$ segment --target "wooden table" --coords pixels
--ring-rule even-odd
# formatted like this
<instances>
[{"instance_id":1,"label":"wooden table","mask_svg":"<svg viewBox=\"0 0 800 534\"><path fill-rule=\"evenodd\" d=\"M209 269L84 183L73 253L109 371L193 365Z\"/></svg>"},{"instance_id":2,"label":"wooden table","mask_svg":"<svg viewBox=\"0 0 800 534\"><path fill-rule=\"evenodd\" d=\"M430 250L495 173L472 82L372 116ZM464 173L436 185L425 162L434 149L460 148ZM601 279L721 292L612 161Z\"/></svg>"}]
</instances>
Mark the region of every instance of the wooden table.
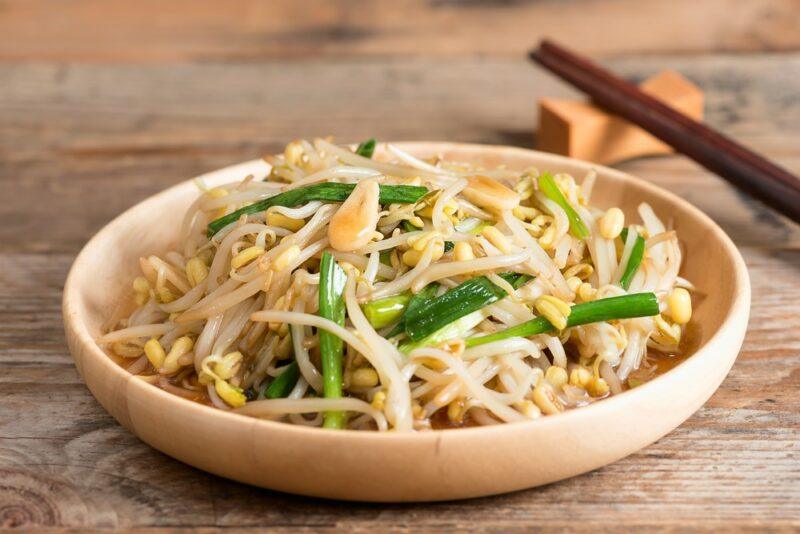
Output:
<instances>
[{"instance_id":1,"label":"wooden table","mask_svg":"<svg viewBox=\"0 0 800 534\"><path fill-rule=\"evenodd\" d=\"M241 0L221 14L209 2L173 3L153 25L141 23L157 8L147 1L132 15L119 3L72 2L56 15L49 2L5 2L0 13L0 305L0 525L83 527L276 527L377 529L458 528L504 529L532 527L589 529L640 528L793 528L800 522L800 229L680 156L629 161L619 167L681 194L715 219L734 239L747 261L753 285L752 316L742 353L722 387L701 410L671 434L630 457L589 474L541 488L472 501L426 505L347 504L295 497L249 487L205 474L154 451L119 426L93 399L77 374L64 342L60 313L61 288L72 259L91 235L118 213L156 191L202 172L274 151L293 138L332 134L343 143L366 138L451 140L532 146L538 97L574 94L522 59L522 49L537 36L524 30L537 20L554 26L553 35L566 35L565 19L589 12L600 29L635 3L637 21L658 20L668 6L680 15L664 27L684 26L683 40L672 39L668 30L638 31L625 36L587 37L583 21L571 42L588 52L603 52L607 65L638 80L665 68L679 69L707 91L707 121L800 174L800 62L797 2L705 2L700 23L691 16L696 1L638 3L625 1L512 4L496 11L479 2L411 3L422 29L391 19L392 3L370 4L372 19L344 0L316 11L307 3L272 3L278 15L305 8L305 15L291 33L258 15L256 3ZM505 21L511 29L507 40L474 40L467 34ZM723 17L727 9L741 9L737 17ZM422 32L403 37L396 29ZM262 21L235 27L239 20ZM52 37L35 39L35 30Z\"/></svg>"}]
</instances>

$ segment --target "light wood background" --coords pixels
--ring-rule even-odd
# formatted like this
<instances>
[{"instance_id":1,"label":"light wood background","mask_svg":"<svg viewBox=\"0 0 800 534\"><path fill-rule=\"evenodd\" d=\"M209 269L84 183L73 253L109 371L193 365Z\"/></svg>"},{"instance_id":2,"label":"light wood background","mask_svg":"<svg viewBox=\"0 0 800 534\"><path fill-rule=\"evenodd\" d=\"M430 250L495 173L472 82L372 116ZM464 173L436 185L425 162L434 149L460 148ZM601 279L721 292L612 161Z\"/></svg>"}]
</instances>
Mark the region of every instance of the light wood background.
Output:
<instances>
[{"instance_id":1,"label":"light wood background","mask_svg":"<svg viewBox=\"0 0 800 534\"><path fill-rule=\"evenodd\" d=\"M193 1L7 0L0 3L0 526L115 527L226 527L385 530L452 528L613 530L620 527L715 530L800 528L800 229L680 156L629 161L620 167L679 193L713 217L737 242L749 266L754 290L751 322L742 353L722 388L695 416L659 442L622 461L584 476L534 490L467 502L426 505L361 505L305 499L242 486L193 469L152 450L123 429L96 403L78 377L64 342L60 313L61 288L71 261L90 236L119 212L162 188L199 173L273 151L292 138L332 134L345 143L365 138L451 140L532 146L538 97L575 94L524 60L524 51L545 34L598 57L624 75L638 80L665 68L679 69L707 91L707 121L800 174L800 3L796 0L717 0L427 1Z\"/></svg>"}]
</instances>

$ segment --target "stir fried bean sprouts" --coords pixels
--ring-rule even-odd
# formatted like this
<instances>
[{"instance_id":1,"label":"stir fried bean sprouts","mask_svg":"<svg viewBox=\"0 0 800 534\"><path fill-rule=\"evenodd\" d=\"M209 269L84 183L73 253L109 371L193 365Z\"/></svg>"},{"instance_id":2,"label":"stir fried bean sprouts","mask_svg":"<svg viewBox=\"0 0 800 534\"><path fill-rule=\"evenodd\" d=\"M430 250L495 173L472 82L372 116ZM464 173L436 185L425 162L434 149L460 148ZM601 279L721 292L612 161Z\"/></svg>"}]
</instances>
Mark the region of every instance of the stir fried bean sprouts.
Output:
<instances>
[{"instance_id":1,"label":"stir fried bean sprouts","mask_svg":"<svg viewBox=\"0 0 800 534\"><path fill-rule=\"evenodd\" d=\"M323 139L290 142L282 155L266 158L272 167L267 177L242 176L240 181L209 188L198 180L199 194L184 216L177 248L140 258L141 275L131 282L130 308L112 318L98 342L134 375L175 395L248 416L328 429L410 432L450 427L515 423L578 408L634 387L656 374L659 358L679 357L692 315L692 283L680 277L681 251L677 233L644 202L633 214L614 206L590 206L588 197L601 186L592 172L580 182L556 169L484 168L469 161L449 161L436 154L412 155L398 147L365 140L355 151Z\"/></svg>"}]
</instances>

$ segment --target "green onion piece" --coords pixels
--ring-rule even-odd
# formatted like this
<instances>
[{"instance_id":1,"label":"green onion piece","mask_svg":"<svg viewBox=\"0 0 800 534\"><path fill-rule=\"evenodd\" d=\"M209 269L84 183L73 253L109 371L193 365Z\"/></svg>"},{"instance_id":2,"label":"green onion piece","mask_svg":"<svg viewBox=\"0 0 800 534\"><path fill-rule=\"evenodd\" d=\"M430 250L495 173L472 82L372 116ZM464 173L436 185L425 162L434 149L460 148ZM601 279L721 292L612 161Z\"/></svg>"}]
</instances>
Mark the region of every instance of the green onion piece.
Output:
<instances>
[{"instance_id":1,"label":"green onion piece","mask_svg":"<svg viewBox=\"0 0 800 534\"><path fill-rule=\"evenodd\" d=\"M427 188L422 186L398 185L379 185L379 203L382 205L400 203L415 203L428 192ZM355 184L326 184L329 185L346 185L355 187ZM345 199L349 194L348 192Z\"/></svg>"},{"instance_id":2,"label":"green onion piece","mask_svg":"<svg viewBox=\"0 0 800 534\"><path fill-rule=\"evenodd\" d=\"M523 285L534 278L534 277L526 274L510 272L506 272L504 273L500 273L499 276L511 284L514 289L519 289Z\"/></svg>"},{"instance_id":3,"label":"green onion piece","mask_svg":"<svg viewBox=\"0 0 800 534\"><path fill-rule=\"evenodd\" d=\"M439 285L433 284L428 286L412 298L400 323L387 337L392 337L404 331L415 342L413 347L429 345L429 339L440 332L461 318L507 296L506 291L492 283L484 275L469 280L450 290L439 297L433 298ZM502 278L511 284L516 290L534 277L528 275L509 272L499 274ZM460 328L456 325L452 328Z\"/></svg>"},{"instance_id":4,"label":"green onion piece","mask_svg":"<svg viewBox=\"0 0 800 534\"><path fill-rule=\"evenodd\" d=\"M622 277L620 279L620 286L626 290L630 287L631 282L638 269L641 264L644 255L645 247L645 241L643 237L637 234L636 239ZM624 243L627 239L628 235L628 229L624 228L620 235Z\"/></svg>"},{"instance_id":5,"label":"green onion piece","mask_svg":"<svg viewBox=\"0 0 800 534\"><path fill-rule=\"evenodd\" d=\"M358 146L355 151L356 154L367 158L371 158L373 154L376 147L376 138L371 138L367 140L362 142Z\"/></svg>"},{"instance_id":6,"label":"green onion piece","mask_svg":"<svg viewBox=\"0 0 800 534\"><path fill-rule=\"evenodd\" d=\"M511 283L514 289L518 289L534 278L533 276L525 274L518 274L515 281Z\"/></svg>"},{"instance_id":7,"label":"green onion piece","mask_svg":"<svg viewBox=\"0 0 800 534\"><path fill-rule=\"evenodd\" d=\"M273 380L266 389L264 396L269 399L283 398L287 397L294 387L299 377L299 369L296 361L292 361L289 365L286 366L284 371Z\"/></svg>"},{"instance_id":8,"label":"green onion piece","mask_svg":"<svg viewBox=\"0 0 800 534\"><path fill-rule=\"evenodd\" d=\"M263 211L272 206L294 207L305 204L311 201L336 202L344 202L355 187L355 184L328 183L320 183L283 192L269 198L251 204L208 223L207 236L211 237L224 227L238 220L242 215L251 214ZM379 202L383 204L404 203L415 203L428 192L427 188L418 186L396 185L380 185Z\"/></svg>"},{"instance_id":9,"label":"green onion piece","mask_svg":"<svg viewBox=\"0 0 800 534\"><path fill-rule=\"evenodd\" d=\"M409 314L413 314L417 313L417 310L430 300L434 298L439 288L439 284L433 283L426 286L411 298L404 317L404 321Z\"/></svg>"},{"instance_id":10,"label":"green onion piece","mask_svg":"<svg viewBox=\"0 0 800 534\"><path fill-rule=\"evenodd\" d=\"M362 308L363 312L373 328L382 328L399 321L406 309L408 304L412 297L411 292L406 292L399 295L392 296L366 303Z\"/></svg>"},{"instance_id":11,"label":"green onion piece","mask_svg":"<svg viewBox=\"0 0 800 534\"><path fill-rule=\"evenodd\" d=\"M553 176L546 172L538 176L538 185L540 190L551 200L557 203L565 212L569 220L571 233L576 237L583 239L588 238L590 234L580 217L564 196L557 185Z\"/></svg>"},{"instance_id":12,"label":"green onion piece","mask_svg":"<svg viewBox=\"0 0 800 534\"><path fill-rule=\"evenodd\" d=\"M446 325L423 339L416 341L407 341L398 346L398 350L404 354L407 354L417 348L433 345L437 345L443 342L451 339L463 337L465 333L471 330L485 318L484 312L479 311L475 311L456 320Z\"/></svg>"},{"instance_id":13,"label":"green onion piece","mask_svg":"<svg viewBox=\"0 0 800 534\"><path fill-rule=\"evenodd\" d=\"M344 327L346 311L343 294L347 277L344 270L340 268L330 253L325 251L322 256L320 267L319 306L319 316L330 320ZM323 380L323 393L325 398L338 398L342 397L343 381L343 341L337 336L323 329L319 329L319 341ZM346 420L344 411L329 411L324 414L323 428L344 428Z\"/></svg>"},{"instance_id":14,"label":"green onion piece","mask_svg":"<svg viewBox=\"0 0 800 534\"><path fill-rule=\"evenodd\" d=\"M414 313L416 309L423 305L426 302L435 297L437 291L439 287L435 282L426 286L416 294L413 295L408 303L404 313L399 322L392 331L388 333L385 337L390 338L395 336L405 331L404 326L406 316L410 313Z\"/></svg>"},{"instance_id":15,"label":"green onion piece","mask_svg":"<svg viewBox=\"0 0 800 534\"><path fill-rule=\"evenodd\" d=\"M453 250L455 245L452 241L445 241L444 244L444 251L445 253L451 251L449 250Z\"/></svg>"},{"instance_id":16,"label":"green onion piece","mask_svg":"<svg viewBox=\"0 0 800 534\"><path fill-rule=\"evenodd\" d=\"M637 294L625 295L597 300L572 306L570 314L567 319L567 326L571 327L596 322L630 318L655 316L659 314L659 308L657 299L654 293L639 293ZM554 326L542 316L493 334L469 337L466 341L466 346L470 347L514 337L527 337L556 330Z\"/></svg>"},{"instance_id":17,"label":"green onion piece","mask_svg":"<svg viewBox=\"0 0 800 534\"><path fill-rule=\"evenodd\" d=\"M417 341L427 337L441 328L506 296L506 292L491 282L484 276L479 276L466 281L449 290L441 296L431 299L413 310L408 310L404 317L404 325L405 331L412 340Z\"/></svg>"},{"instance_id":18,"label":"green onion piece","mask_svg":"<svg viewBox=\"0 0 800 534\"><path fill-rule=\"evenodd\" d=\"M380 263L385 264L383 265L391 266L391 259L390 261L391 250L382 250L379 254L379 259Z\"/></svg>"},{"instance_id":19,"label":"green onion piece","mask_svg":"<svg viewBox=\"0 0 800 534\"><path fill-rule=\"evenodd\" d=\"M407 232L412 232L419 231L422 229L415 226L409 221L404 219L401 223L401 227Z\"/></svg>"}]
</instances>

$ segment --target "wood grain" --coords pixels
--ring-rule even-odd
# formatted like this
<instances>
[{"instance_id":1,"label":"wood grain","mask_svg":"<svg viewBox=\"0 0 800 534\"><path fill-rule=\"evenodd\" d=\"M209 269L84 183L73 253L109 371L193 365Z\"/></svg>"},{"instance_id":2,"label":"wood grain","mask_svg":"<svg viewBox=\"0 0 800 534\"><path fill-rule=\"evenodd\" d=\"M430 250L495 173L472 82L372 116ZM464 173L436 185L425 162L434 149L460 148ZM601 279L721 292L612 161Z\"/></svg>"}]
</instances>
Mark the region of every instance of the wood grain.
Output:
<instances>
[{"instance_id":1,"label":"wood grain","mask_svg":"<svg viewBox=\"0 0 800 534\"><path fill-rule=\"evenodd\" d=\"M2 432L0 502L9 502L25 491L38 497L20 504L27 516L48 524L78 526L256 526L371 528L465 527L478 517L482 526L497 528L531 525L574 526L585 524L676 528L693 525L739 527L760 525L789 526L800 513L800 474L798 470L800 426L800 371L800 318L795 311L800 289L793 283L800 268L800 250L769 250L755 247L743 249L754 283L753 318L742 354L722 388L694 417L662 440L629 458L585 476L535 490L468 502L415 506L347 505L282 495L229 482L185 466L148 448L124 430L94 402L76 373L62 344L57 306L59 290L51 284L65 276L73 255L19 255L2 257L3 287L9 279L26 272L29 281L0 296L15 309L43 309L42 316L3 317L3 333L13 329L22 340L49 339L26 347L2 337L0 375ZM777 319L789 334L776 339L774 323ZM767 291L775 283L786 289L778 296Z\"/></svg>"},{"instance_id":2,"label":"wood grain","mask_svg":"<svg viewBox=\"0 0 800 534\"><path fill-rule=\"evenodd\" d=\"M727 180L746 194L760 200L796 223L800 223L800 179L774 163L698 120L692 118L582 55L578 55L550 40L546 40L528 56L535 62L585 94L601 106L649 132L662 141L715 174Z\"/></svg>"},{"instance_id":3,"label":"wood grain","mask_svg":"<svg viewBox=\"0 0 800 534\"><path fill-rule=\"evenodd\" d=\"M7 179L0 182L0 193L6 198L13 194L24 200L30 217L17 217L18 206L0 205L0 250L77 251L88 235L132 203L186 177L277 150L293 138L332 134L343 143L366 138L452 140L533 146L537 96L577 95L548 75L520 60L406 60L273 62L254 64L187 64L164 66L0 65L0 170ZM676 68L704 88L707 99L707 122L776 159L792 172L800 170L796 141L800 133L800 103L797 90L800 77L800 54L752 58L722 56L609 62L612 67L635 79L642 79L664 67ZM762 243L767 234L789 245L800 245L800 228L769 212L750 206L755 202L720 184L693 163L682 158L654 158L627 163L620 167L672 188L702 208L743 244ZM51 214L53 205L58 205L60 224L50 227L47 234L36 231L36 224ZM113 184L113 192L102 189Z\"/></svg>"},{"instance_id":4,"label":"wood grain","mask_svg":"<svg viewBox=\"0 0 800 534\"><path fill-rule=\"evenodd\" d=\"M321 2L310 0L226 0L223 10L215 0L140 0L134 3L123 0L87 0L68 2L56 0L7 0L0 4L0 60L167 62L193 60L256 60L268 58L422 55L446 57L484 55L520 56L542 37L552 36L581 51L597 55L634 51L638 53L686 53L797 50L800 45L800 3L796 0L610 0L533 1L447 0L372 1L340 0Z\"/></svg>"},{"instance_id":5,"label":"wood grain","mask_svg":"<svg viewBox=\"0 0 800 534\"><path fill-rule=\"evenodd\" d=\"M709 530L756 529L789 530L800 527L800 290L800 229L681 157L672 156L631 161L620 166L679 193L717 220L741 248L751 272L753 299L751 321L742 354L721 389L693 418L657 443L624 460L590 474L539 489L467 502L419 506L351 505L292 497L235 484L187 467L141 444L102 410L78 378L64 343L60 314L61 287L73 257L90 235L123 209L158 190L200 172L259 155L295 137L333 133L344 142L375 134L382 138L428 138L530 145L538 96L575 96L554 80L514 59L413 59L286 62L204 63L132 66L116 65L0 64L0 262L0 525L91 527L226 527L383 530L476 528L489 529L697 529ZM636 80L668 67L683 72L706 91L708 121L798 173L800 167L800 54L779 55L633 57L608 63Z\"/></svg>"}]
</instances>

